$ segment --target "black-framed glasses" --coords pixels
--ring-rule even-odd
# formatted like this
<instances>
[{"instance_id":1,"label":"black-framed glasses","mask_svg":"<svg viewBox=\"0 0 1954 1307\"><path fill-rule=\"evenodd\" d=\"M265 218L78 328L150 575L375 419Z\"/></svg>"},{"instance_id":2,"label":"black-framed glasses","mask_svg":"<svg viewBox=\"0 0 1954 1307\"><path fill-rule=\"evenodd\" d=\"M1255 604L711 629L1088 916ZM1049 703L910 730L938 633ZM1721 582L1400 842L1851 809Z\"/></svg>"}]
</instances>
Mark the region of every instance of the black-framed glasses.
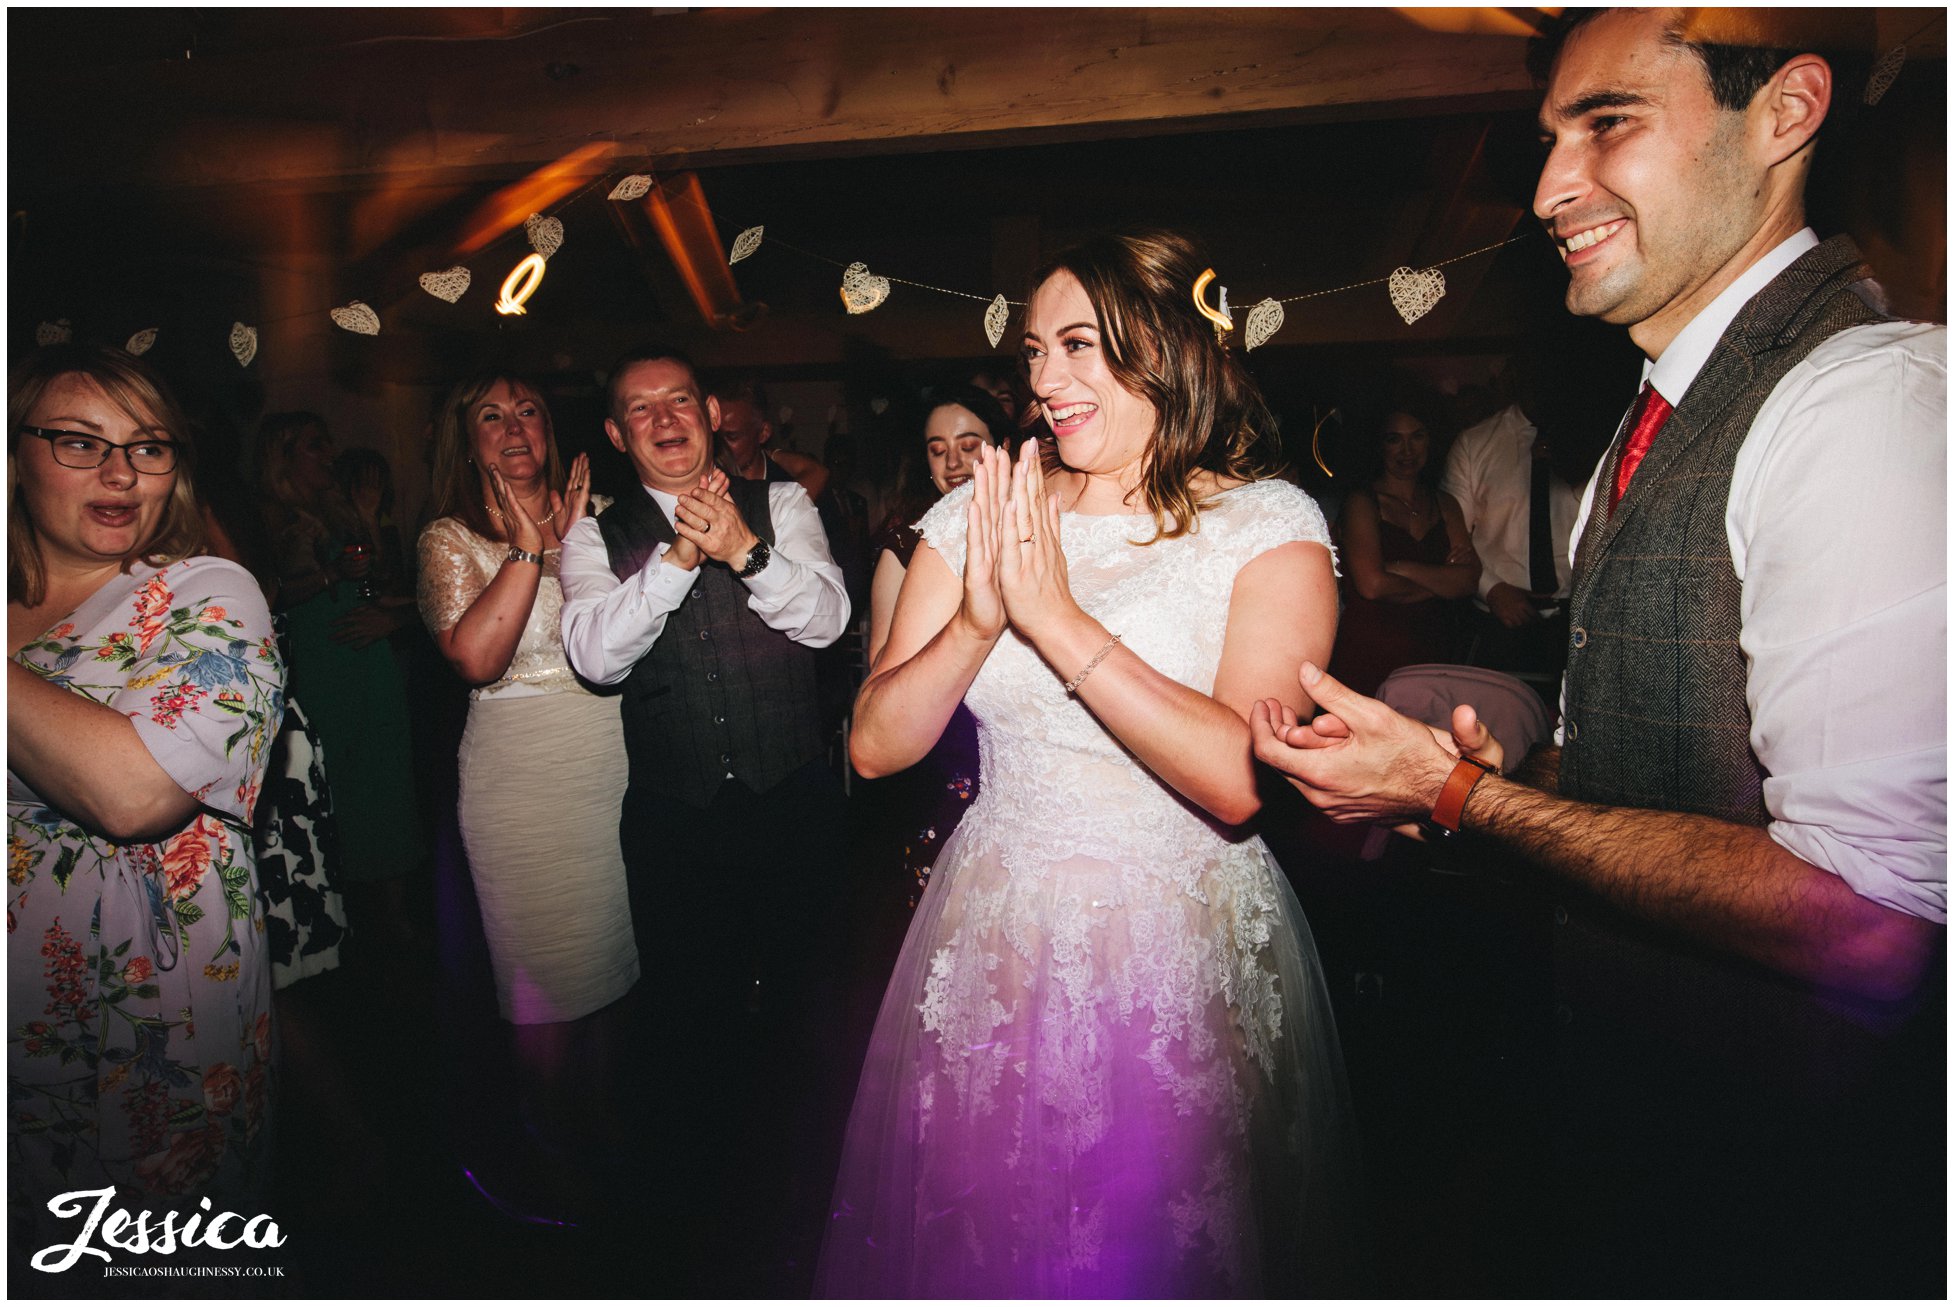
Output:
<instances>
[{"instance_id":1,"label":"black-framed glasses","mask_svg":"<svg viewBox=\"0 0 1954 1307\"><path fill-rule=\"evenodd\" d=\"M176 468L178 446L175 442L155 439L116 443L92 434L22 425L22 433L48 441L56 462L63 466L78 469L95 469L105 464L117 449L124 451L130 465L137 473L156 475L169 473Z\"/></svg>"}]
</instances>

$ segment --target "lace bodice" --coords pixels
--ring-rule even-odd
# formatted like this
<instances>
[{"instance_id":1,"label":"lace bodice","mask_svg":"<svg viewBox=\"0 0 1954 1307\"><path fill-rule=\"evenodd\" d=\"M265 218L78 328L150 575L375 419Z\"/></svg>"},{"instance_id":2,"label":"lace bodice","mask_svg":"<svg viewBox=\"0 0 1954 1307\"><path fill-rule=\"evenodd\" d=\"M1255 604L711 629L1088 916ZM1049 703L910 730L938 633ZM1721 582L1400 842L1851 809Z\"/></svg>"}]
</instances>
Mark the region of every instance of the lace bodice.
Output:
<instances>
[{"instance_id":1,"label":"lace bodice","mask_svg":"<svg viewBox=\"0 0 1954 1307\"><path fill-rule=\"evenodd\" d=\"M1219 825L1150 772L1101 725L1026 642L1006 631L965 696L980 726L980 793L944 848L901 955L863 1073L817 1288L836 1297L1110 1298L1254 1296L1295 1286L1294 1266L1323 1267L1338 1245L1318 1198L1336 1193L1343 1104L1333 1022L1293 895L1259 839ZM1061 532L1074 597L1156 670L1204 693L1214 688L1237 574L1256 557L1288 542L1330 543L1317 505L1288 483L1257 482L1218 495L1192 534L1156 542L1150 516L1063 516ZM938 502L917 528L956 573L965 562L967 487Z\"/></svg>"},{"instance_id":2,"label":"lace bodice","mask_svg":"<svg viewBox=\"0 0 1954 1307\"><path fill-rule=\"evenodd\" d=\"M998 805L1006 827L1044 860L1083 853L1164 866L1200 861L1222 838L1202 815L1148 773L1078 700L1065 694L1062 680L1017 633L1007 630L970 688L966 701L979 721L984 788L978 805ZM1204 693L1211 693L1221 655L1235 575L1255 557L1287 542L1331 543L1326 521L1313 499L1290 483L1264 480L1225 491L1201 517L1198 531L1144 546L1132 543L1154 535L1148 515L1091 516L1065 513L1061 527L1072 591L1079 604L1156 671ZM968 488L944 497L918 524L918 530L960 576L964 561ZM1080 792L1100 800L1082 812Z\"/></svg>"},{"instance_id":3,"label":"lace bodice","mask_svg":"<svg viewBox=\"0 0 1954 1307\"><path fill-rule=\"evenodd\" d=\"M431 632L443 632L455 626L493 579L508 553L508 543L483 538L456 518L446 516L426 526L419 539L418 604L424 621ZM586 692L569 666L561 640L560 621L563 598L559 576L560 550L546 551L543 575L514 657L500 680L470 692L474 699L508 693ZM592 496L591 510L594 514L610 504L608 497Z\"/></svg>"}]
</instances>

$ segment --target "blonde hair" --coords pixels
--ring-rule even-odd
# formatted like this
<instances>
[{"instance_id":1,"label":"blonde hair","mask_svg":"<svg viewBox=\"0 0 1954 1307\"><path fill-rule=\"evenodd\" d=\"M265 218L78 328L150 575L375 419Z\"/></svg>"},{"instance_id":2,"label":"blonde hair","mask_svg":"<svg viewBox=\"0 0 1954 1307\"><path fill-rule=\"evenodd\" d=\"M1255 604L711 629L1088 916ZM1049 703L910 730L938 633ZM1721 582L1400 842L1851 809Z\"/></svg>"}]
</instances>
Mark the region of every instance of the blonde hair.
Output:
<instances>
[{"instance_id":1,"label":"blonde hair","mask_svg":"<svg viewBox=\"0 0 1954 1307\"><path fill-rule=\"evenodd\" d=\"M1061 270L1078 279L1096 313L1106 364L1125 389L1151 402L1157 425L1143 457L1140 489L1157 528L1155 539L1174 538L1198 529L1199 512L1207 503L1193 490L1193 477L1203 470L1222 480L1252 481L1277 476L1281 466L1275 423L1253 380L1193 304L1193 284L1205 266L1191 242L1172 232L1098 236L1060 253L1033 276L1033 292Z\"/></svg>"},{"instance_id":2,"label":"blonde hair","mask_svg":"<svg viewBox=\"0 0 1954 1307\"><path fill-rule=\"evenodd\" d=\"M150 365L118 348L95 345L66 343L37 350L15 366L10 377L8 460L8 600L31 607L46 599L47 574L38 531L27 508L16 456L24 425L49 388L63 376L78 375L95 384L116 408L144 431L164 434L176 444L177 459L172 488L153 533L121 559L121 569L125 574L138 559L158 567L201 552L205 544L205 525L194 491L194 447L190 425L159 373Z\"/></svg>"},{"instance_id":3,"label":"blonde hair","mask_svg":"<svg viewBox=\"0 0 1954 1307\"><path fill-rule=\"evenodd\" d=\"M565 489L566 473L554 435L553 420L540 388L512 373L491 368L455 386L444 401L435 430L431 493L432 517L455 516L478 535L490 540L507 540L506 531L489 516L484 497L489 493L473 457L473 439L468 425L471 412L498 383L506 383L512 392L521 391L534 396L542 412L545 444L544 480L547 490L558 495Z\"/></svg>"}]
</instances>

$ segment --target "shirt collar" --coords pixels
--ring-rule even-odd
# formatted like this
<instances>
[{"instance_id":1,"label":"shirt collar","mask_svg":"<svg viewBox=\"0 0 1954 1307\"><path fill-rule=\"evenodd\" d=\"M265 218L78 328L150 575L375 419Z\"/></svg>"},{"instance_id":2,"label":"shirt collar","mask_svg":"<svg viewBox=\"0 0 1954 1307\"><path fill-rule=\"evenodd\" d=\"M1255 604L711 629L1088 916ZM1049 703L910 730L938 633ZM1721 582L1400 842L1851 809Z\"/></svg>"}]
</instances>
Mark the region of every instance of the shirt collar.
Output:
<instances>
[{"instance_id":1,"label":"shirt collar","mask_svg":"<svg viewBox=\"0 0 1954 1307\"><path fill-rule=\"evenodd\" d=\"M666 516L667 520L671 520L675 512L678 496L655 488L641 482L641 486L654 500Z\"/></svg>"},{"instance_id":2,"label":"shirt collar","mask_svg":"<svg viewBox=\"0 0 1954 1307\"><path fill-rule=\"evenodd\" d=\"M1645 360L1641 377L1674 406L1678 406L1727 328L1746 304L1791 264L1820 242L1809 226L1792 235L1755 262L1678 333L1656 361Z\"/></svg>"}]
</instances>

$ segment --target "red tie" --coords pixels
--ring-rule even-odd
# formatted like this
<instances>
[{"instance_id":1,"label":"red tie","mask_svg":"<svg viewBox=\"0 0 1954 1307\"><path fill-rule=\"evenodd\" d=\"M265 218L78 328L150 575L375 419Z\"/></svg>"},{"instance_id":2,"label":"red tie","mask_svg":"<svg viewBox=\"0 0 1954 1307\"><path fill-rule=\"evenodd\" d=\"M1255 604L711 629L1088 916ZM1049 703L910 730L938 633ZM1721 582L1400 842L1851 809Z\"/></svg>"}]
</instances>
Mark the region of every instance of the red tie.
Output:
<instances>
[{"instance_id":1,"label":"red tie","mask_svg":"<svg viewBox=\"0 0 1954 1307\"><path fill-rule=\"evenodd\" d=\"M1640 463L1648 451L1655 436L1672 412L1672 405L1650 384L1646 382L1640 395L1631 433L1624 448L1610 502L1610 512L1619 503Z\"/></svg>"}]
</instances>

